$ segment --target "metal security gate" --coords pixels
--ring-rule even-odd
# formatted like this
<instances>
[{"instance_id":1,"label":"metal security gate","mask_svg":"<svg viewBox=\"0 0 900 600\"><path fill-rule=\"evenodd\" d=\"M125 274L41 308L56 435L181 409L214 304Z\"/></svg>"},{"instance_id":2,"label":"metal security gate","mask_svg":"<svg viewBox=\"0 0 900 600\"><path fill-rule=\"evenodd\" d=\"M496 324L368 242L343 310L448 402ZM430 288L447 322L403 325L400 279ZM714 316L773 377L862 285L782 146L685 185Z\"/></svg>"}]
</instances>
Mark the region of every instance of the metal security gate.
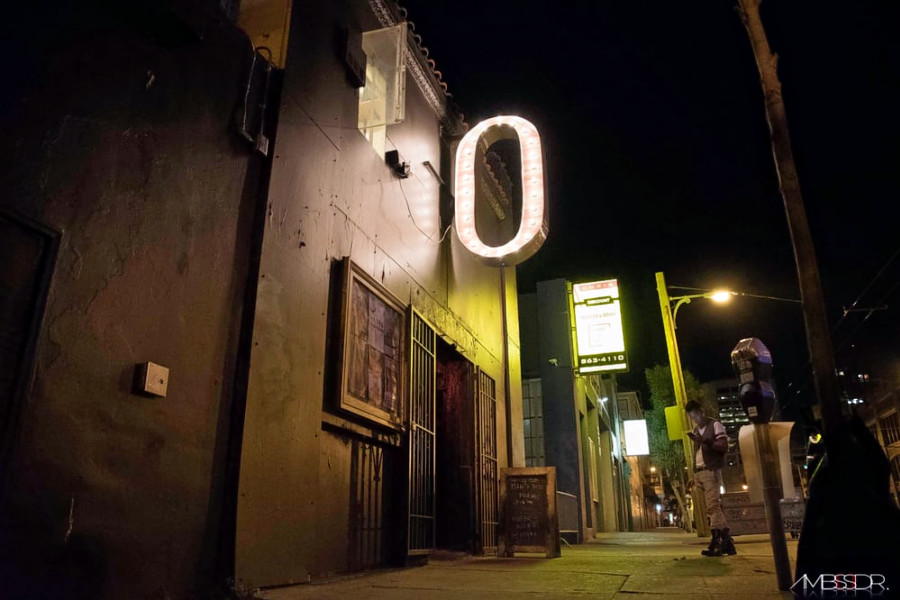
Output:
<instances>
[{"instance_id":1,"label":"metal security gate","mask_svg":"<svg viewBox=\"0 0 900 600\"><path fill-rule=\"evenodd\" d=\"M361 570L373 568L383 564L384 560L383 536L384 510L383 502L384 448L359 440L354 440L352 444L351 465L351 499L349 561L351 570Z\"/></svg>"},{"instance_id":2,"label":"metal security gate","mask_svg":"<svg viewBox=\"0 0 900 600\"><path fill-rule=\"evenodd\" d=\"M476 397L476 433L478 466L480 473L477 493L481 524L481 550L485 553L493 552L497 547L498 512L498 471L496 425L496 382L481 370L477 375L478 387Z\"/></svg>"},{"instance_id":3,"label":"metal security gate","mask_svg":"<svg viewBox=\"0 0 900 600\"><path fill-rule=\"evenodd\" d=\"M410 393L409 472L408 507L409 513L407 554L424 554L435 547L435 422L436 376L436 332L415 310L411 310L410 336L411 340L410 365Z\"/></svg>"}]
</instances>

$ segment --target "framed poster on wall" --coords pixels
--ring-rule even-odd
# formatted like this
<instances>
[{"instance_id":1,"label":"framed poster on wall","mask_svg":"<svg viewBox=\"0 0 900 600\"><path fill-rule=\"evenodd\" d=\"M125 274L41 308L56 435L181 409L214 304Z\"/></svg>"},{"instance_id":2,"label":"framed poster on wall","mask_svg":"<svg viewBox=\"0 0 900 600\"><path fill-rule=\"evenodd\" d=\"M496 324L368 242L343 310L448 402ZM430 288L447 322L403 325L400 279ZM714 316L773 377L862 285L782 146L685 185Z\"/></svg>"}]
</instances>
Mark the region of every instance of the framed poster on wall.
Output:
<instances>
[{"instance_id":1,"label":"framed poster on wall","mask_svg":"<svg viewBox=\"0 0 900 600\"><path fill-rule=\"evenodd\" d=\"M342 321L341 333L342 339L339 408L381 425L396 429L402 429L404 414L404 360L403 351L406 338L405 323L405 307L395 297L348 258L343 258Z\"/></svg>"}]
</instances>

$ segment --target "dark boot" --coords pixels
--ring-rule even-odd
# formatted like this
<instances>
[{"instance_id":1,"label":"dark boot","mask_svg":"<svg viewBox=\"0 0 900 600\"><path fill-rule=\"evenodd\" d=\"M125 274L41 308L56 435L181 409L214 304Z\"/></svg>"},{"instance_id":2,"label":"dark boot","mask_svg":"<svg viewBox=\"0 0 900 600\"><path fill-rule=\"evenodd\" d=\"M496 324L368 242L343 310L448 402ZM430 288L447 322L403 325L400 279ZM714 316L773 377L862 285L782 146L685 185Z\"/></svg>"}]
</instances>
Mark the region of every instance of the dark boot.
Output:
<instances>
[{"instance_id":1,"label":"dark boot","mask_svg":"<svg viewBox=\"0 0 900 600\"><path fill-rule=\"evenodd\" d=\"M721 542L720 549L722 554L729 555L733 555L737 554L734 542L729 533L729 528L725 528L720 531Z\"/></svg>"},{"instance_id":2,"label":"dark boot","mask_svg":"<svg viewBox=\"0 0 900 600\"><path fill-rule=\"evenodd\" d=\"M712 539L707 549L701 551L701 554L705 556L722 556L721 541L721 531L718 529L712 529Z\"/></svg>"}]
</instances>

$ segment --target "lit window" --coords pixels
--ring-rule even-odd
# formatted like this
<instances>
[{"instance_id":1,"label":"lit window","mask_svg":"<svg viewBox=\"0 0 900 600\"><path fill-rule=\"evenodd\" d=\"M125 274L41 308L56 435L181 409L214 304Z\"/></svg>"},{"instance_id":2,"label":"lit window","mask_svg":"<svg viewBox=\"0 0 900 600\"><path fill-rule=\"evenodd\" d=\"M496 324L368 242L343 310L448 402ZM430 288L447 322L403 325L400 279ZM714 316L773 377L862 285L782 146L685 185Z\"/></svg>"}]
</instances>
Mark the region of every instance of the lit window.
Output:
<instances>
[{"instance_id":1,"label":"lit window","mask_svg":"<svg viewBox=\"0 0 900 600\"><path fill-rule=\"evenodd\" d=\"M358 128L383 158L385 153L386 127L403 121L405 114L405 84L406 80L405 61L407 27L405 22L394 26L362 33L362 49L366 56L366 66L365 85L359 91L359 105Z\"/></svg>"}]
</instances>

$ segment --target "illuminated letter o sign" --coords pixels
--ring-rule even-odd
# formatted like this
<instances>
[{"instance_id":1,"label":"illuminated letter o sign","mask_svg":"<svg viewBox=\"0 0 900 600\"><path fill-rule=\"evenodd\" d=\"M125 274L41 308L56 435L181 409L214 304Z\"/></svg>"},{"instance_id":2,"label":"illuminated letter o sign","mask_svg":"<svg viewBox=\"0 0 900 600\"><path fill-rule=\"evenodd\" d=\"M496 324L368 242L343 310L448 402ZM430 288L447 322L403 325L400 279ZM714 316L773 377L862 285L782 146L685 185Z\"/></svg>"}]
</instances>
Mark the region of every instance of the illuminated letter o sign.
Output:
<instances>
[{"instance_id":1,"label":"illuminated letter o sign","mask_svg":"<svg viewBox=\"0 0 900 600\"><path fill-rule=\"evenodd\" d=\"M539 134L533 124L522 118L514 116L497 116L481 122L467 132L460 142L456 152L455 171L455 222L457 235L465 247L471 252L488 263L496 265L515 265L534 255L546 239L548 226L542 147ZM518 230L512 240L500 246L489 246L480 239L475 222L475 165L479 142L484 138L488 145L503 139L518 139L521 155L522 214Z\"/></svg>"}]
</instances>

